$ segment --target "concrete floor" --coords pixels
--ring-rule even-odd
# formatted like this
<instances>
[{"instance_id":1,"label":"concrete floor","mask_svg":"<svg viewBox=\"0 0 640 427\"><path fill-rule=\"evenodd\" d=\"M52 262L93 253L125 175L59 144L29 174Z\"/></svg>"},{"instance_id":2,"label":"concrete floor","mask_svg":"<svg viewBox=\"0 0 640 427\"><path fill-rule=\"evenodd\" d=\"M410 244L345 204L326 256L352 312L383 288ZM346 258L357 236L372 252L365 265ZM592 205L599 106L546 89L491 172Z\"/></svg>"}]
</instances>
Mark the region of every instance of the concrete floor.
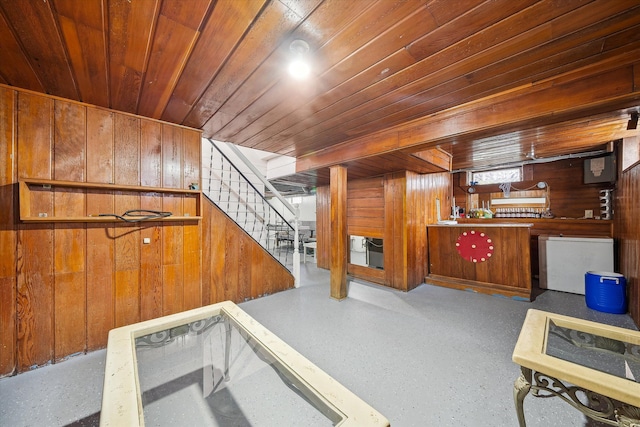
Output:
<instances>
[{"instance_id":1,"label":"concrete floor","mask_svg":"<svg viewBox=\"0 0 640 427\"><path fill-rule=\"evenodd\" d=\"M423 284L408 294L357 281L350 281L348 299L336 301L329 298L329 273L308 262L301 265L302 284L300 288L243 303L241 307L270 330L387 417L393 426L517 426L512 397L513 382L520 371L510 358L527 310L535 308L637 330L628 315L615 315L587 309L582 296L551 291L543 292L533 304L432 286ZM0 426L91 426L99 423L105 350L70 358L66 361L0 380ZM597 426L560 399L541 399L528 396L524 402L528 426Z\"/></svg>"}]
</instances>

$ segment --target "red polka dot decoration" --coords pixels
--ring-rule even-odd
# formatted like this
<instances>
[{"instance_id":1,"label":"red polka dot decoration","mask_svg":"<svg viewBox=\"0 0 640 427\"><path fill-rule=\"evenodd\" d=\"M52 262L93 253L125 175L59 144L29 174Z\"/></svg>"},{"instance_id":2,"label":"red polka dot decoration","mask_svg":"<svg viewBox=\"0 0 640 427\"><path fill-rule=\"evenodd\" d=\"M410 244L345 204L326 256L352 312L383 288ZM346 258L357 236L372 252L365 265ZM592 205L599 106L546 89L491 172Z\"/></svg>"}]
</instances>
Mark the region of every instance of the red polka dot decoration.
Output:
<instances>
[{"instance_id":1,"label":"red polka dot decoration","mask_svg":"<svg viewBox=\"0 0 640 427\"><path fill-rule=\"evenodd\" d=\"M470 230L460 234L456 242L456 248L461 257L468 261L476 263L486 261L492 256L494 248L492 239L483 232L478 232L474 230Z\"/></svg>"}]
</instances>

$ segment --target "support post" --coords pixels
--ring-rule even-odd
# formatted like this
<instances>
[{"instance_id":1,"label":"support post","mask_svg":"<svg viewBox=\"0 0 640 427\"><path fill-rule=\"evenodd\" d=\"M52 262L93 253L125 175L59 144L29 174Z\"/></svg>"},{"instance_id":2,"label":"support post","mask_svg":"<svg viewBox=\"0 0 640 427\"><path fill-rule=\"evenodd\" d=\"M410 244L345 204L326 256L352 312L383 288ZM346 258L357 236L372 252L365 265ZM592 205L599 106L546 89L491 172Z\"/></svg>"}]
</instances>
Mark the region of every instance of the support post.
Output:
<instances>
[{"instance_id":1,"label":"support post","mask_svg":"<svg viewBox=\"0 0 640 427\"><path fill-rule=\"evenodd\" d=\"M346 279L347 271L347 244L348 240L347 231L347 169L343 166L332 166L330 169L330 213L331 223L330 227L331 235L330 260L330 296L335 299L341 300L347 297L347 283Z\"/></svg>"},{"instance_id":2,"label":"support post","mask_svg":"<svg viewBox=\"0 0 640 427\"><path fill-rule=\"evenodd\" d=\"M293 271L292 271L294 278L294 287L298 288L300 285L300 261L299 238L299 221L300 211L299 206L297 203L294 207L295 209L294 216L294 238L293 261Z\"/></svg>"}]
</instances>

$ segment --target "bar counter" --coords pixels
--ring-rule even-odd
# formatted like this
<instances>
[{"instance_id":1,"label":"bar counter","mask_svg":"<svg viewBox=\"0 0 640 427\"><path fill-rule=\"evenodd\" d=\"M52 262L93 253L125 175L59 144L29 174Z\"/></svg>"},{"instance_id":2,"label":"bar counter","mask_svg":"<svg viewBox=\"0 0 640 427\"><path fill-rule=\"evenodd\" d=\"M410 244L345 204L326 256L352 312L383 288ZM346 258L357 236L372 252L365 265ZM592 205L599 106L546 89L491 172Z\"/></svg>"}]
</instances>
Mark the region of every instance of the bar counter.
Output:
<instances>
[{"instance_id":1,"label":"bar counter","mask_svg":"<svg viewBox=\"0 0 640 427\"><path fill-rule=\"evenodd\" d=\"M532 293L530 245L530 231L532 223L497 222L493 221L489 223L441 224L427 225L428 245L428 274L424 282L435 285L501 296L516 299L530 301Z\"/></svg>"}]
</instances>

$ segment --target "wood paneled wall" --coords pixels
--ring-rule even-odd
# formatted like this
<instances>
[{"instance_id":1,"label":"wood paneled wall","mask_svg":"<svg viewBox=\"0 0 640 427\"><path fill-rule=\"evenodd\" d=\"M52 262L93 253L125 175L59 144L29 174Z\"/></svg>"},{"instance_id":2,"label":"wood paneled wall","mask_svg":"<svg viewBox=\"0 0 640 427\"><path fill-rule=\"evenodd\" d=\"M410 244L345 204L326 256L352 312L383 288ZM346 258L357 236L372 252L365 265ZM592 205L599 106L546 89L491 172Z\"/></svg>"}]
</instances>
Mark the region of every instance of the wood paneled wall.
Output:
<instances>
[{"instance_id":1,"label":"wood paneled wall","mask_svg":"<svg viewBox=\"0 0 640 427\"><path fill-rule=\"evenodd\" d=\"M479 224L471 228L460 225L436 225L428 227L430 263L428 282L436 285L465 290L471 290L492 295L501 295L509 298L514 297L530 300L532 285L531 281L529 245L529 230L528 226L510 227L487 227ZM459 255L457 246L458 240L463 233L472 232L473 230L481 236L485 235L491 238L493 249L492 256L480 262L471 262Z\"/></svg>"},{"instance_id":2,"label":"wood paneled wall","mask_svg":"<svg viewBox=\"0 0 640 427\"><path fill-rule=\"evenodd\" d=\"M363 236L375 238L383 238L385 227L385 180L382 176L377 178L355 180L348 182L347 195L347 234Z\"/></svg>"},{"instance_id":3,"label":"wood paneled wall","mask_svg":"<svg viewBox=\"0 0 640 427\"><path fill-rule=\"evenodd\" d=\"M316 231L317 241L316 254L317 268L330 269L330 250L331 244L330 211L330 192L329 186L317 187L316 198Z\"/></svg>"},{"instance_id":4,"label":"wood paneled wall","mask_svg":"<svg viewBox=\"0 0 640 427\"><path fill-rule=\"evenodd\" d=\"M640 164L639 164L620 174L614 194L615 200L614 233L618 248L618 261L620 273L626 277L627 285L627 293L629 302L628 309L637 326L640 325L640 220Z\"/></svg>"},{"instance_id":5,"label":"wood paneled wall","mask_svg":"<svg viewBox=\"0 0 640 427\"><path fill-rule=\"evenodd\" d=\"M347 195L347 229L349 235L357 235L384 239L384 270L381 270L349 264L348 269L349 275L395 288L407 291L424 282L427 270L426 225L437 221L436 206L435 200L439 198L445 208L450 205L451 177L449 173L419 174L411 172L396 172L376 178L348 181ZM319 268L329 268L328 253L330 247L329 208L328 187L318 187L316 200L318 248L317 259Z\"/></svg>"},{"instance_id":6,"label":"wood paneled wall","mask_svg":"<svg viewBox=\"0 0 640 427\"><path fill-rule=\"evenodd\" d=\"M203 229L202 246L209 249L203 252L202 279L202 306L228 300L238 303L247 300L267 295L294 287L294 277L288 270L277 261L234 222L207 199L204 205L202 225Z\"/></svg>"},{"instance_id":7,"label":"wood paneled wall","mask_svg":"<svg viewBox=\"0 0 640 427\"><path fill-rule=\"evenodd\" d=\"M200 165L201 139L199 131L87 105L0 86L0 289L0 377L63 359L70 355L105 347L108 331L112 328L228 299L238 302L294 286L291 274L209 202L203 204L205 220L133 223L21 223L18 218L17 181L22 178L35 178L186 189L191 182L200 183ZM55 215L83 216L90 212L121 213L128 209L150 209L182 211L181 198L149 192L69 191L54 189L44 202L55 210ZM143 238L150 238L150 244L143 244Z\"/></svg>"},{"instance_id":8,"label":"wood paneled wall","mask_svg":"<svg viewBox=\"0 0 640 427\"><path fill-rule=\"evenodd\" d=\"M537 182L542 181L548 183L550 190L550 207L552 212L556 217L579 218L583 217L586 210L593 210L594 217L600 214L599 190L613 188L614 184L610 183L584 184L584 175L583 169L584 159L571 159L559 160L554 162L525 165L523 169L524 180ZM466 208L467 194L461 186L466 186L466 173L458 173L455 177L454 195L456 199L456 204ZM488 201L489 194L480 194L480 207L483 200ZM513 183L513 187L518 187L518 183Z\"/></svg>"},{"instance_id":9,"label":"wood paneled wall","mask_svg":"<svg viewBox=\"0 0 640 427\"><path fill-rule=\"evenodd\" d=\"M407 262L409 267L407 271L408 276L407 281L411 289L424 281L424 279L428 273L428 240L426 230L426 224L433 224L438 222L436 204L437 198L440 202L443 212L448 212L451 201L451 177L450 173L420 174L407 172L406 224L407 232Z\"/></svg>"}]
</instances>

